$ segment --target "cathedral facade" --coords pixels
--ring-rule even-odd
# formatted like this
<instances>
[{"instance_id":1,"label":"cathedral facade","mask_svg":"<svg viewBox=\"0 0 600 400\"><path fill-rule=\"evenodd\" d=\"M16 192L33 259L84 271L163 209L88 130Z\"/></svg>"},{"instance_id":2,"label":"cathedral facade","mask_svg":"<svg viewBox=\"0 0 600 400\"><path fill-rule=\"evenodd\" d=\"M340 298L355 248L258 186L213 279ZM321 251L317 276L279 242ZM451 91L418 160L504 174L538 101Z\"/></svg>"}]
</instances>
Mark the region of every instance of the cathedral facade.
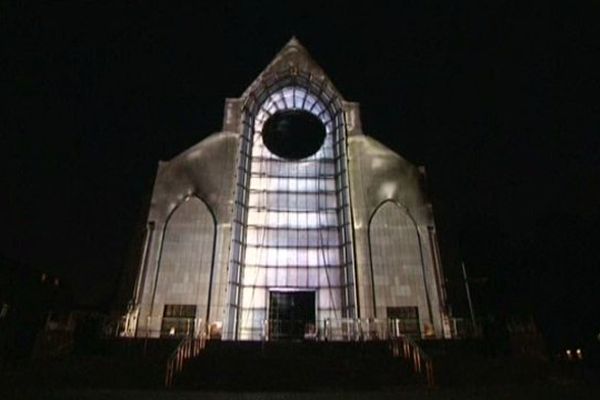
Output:
<instances>
[{"instance_id":1,"label":"cathedral facade","mask_svg":"<svg viewBox=\"0 0 600 400\"><path fill-rule=\"evenodd\" d=\"M253 340L294 338L340 334L345 338L357 338L376 325L379 333L390 330L423 337L447 336L444 279L439 254L432 208L424 190L424 172L363 132L357 103L345 101L329 79L296 39L292 39L240 97L226 100L222 129L169 161L160 162L153 189L142 254L124 335L151 337L209 332L226 340Z\"/></svg>"}]
</instances>

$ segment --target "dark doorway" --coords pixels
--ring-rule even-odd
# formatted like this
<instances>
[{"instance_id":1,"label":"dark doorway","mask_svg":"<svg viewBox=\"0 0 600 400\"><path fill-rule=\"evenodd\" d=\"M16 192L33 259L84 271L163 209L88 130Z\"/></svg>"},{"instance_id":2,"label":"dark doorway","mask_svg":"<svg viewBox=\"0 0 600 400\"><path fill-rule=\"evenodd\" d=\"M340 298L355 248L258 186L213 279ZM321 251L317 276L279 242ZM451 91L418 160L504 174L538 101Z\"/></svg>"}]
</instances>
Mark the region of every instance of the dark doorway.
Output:
<instances>
[{"instance_id":1,"label":"dark doorway","mask_svg":"<svg viewBox=\"0 0 600 400\"><path fill-rule=\"evenodd\" d=\"M303 339L306 334L312 334L315 330L315 291L271 291L269 305L269 335L272 340L294 340Z\"/></svg>"}]
</instances>

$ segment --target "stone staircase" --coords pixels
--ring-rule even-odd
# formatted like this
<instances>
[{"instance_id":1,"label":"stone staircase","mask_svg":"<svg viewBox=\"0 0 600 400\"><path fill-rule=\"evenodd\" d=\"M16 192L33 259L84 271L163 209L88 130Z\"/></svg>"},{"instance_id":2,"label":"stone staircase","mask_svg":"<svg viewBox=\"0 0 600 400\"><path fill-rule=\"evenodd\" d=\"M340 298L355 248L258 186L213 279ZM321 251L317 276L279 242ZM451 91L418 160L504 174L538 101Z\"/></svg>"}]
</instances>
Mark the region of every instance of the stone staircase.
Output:
<instances>
[{"instance_id":1,"label":"stone staircase","mask_svg":"<svg viewBox=\"0 0 600 400\"><path fill-rule=\"evenodd\" d=\"M174 387L181 389L216 391L281 391L346 390L383 390L405 385L417 385L421 383L404 360L393 357L387 342L245 342L209 341L199 356L188 361L183 369L175 378Z\"/></svg>"}]
</instances>

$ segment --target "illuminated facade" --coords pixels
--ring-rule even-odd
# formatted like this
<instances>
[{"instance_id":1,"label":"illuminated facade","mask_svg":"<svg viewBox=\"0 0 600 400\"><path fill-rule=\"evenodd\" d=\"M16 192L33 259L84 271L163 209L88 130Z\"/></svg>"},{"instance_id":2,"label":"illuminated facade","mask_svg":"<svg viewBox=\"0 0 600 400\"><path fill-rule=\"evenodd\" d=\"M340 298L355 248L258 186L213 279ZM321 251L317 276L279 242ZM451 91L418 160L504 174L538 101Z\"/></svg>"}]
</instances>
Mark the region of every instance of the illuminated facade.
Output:
<instances>
[{"instance_id":1,"label":"illuminated facade","mask_svg":"<svg viewBox=\"0 0 600 400\"><path fill-rule=\"evenodd\" d=\"M358 104L344 100L321 69L295 39L290 41L240 98L226 100L223 129L167 162L160 162L153 192L142 258L124 334L150 336L196 333L206 328L228 340L252 340L330 335L347 339L360 338L377 324L380 333L392 329L423 336L441 337L446 334L444 280L439 260L432 209L422 188L424 177L422 171L362 132Z\"/></svg>"}]
</instances>

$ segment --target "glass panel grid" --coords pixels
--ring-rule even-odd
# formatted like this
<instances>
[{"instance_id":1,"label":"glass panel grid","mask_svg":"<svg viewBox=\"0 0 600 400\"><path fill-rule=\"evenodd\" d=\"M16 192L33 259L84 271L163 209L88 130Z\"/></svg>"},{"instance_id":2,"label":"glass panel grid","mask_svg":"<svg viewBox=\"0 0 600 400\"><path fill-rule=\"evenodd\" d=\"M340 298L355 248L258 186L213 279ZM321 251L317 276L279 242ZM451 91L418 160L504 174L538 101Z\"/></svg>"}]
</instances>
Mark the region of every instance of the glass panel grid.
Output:
<instances>
[{"instance_id":1,"label":"glass panel grid","mask_svg":"<svg viewBox=\"0 0 600 400\"><path fill-rule=\"evenodd\" d=\"M315 94L301 86L286 86L271 93L259 108L253 123L252 136L242 148L242 157L247 160L243 173L243 196L238 197L237 208L244 210L234 223L241 225L243 233L234 238L234 245L243 249L239 257L242 272L238 321L239 339L258 339L263 329L263 322L267 315L266 303L269 289L278 288L315 290L317 301L317 318L340 318L347 300L347 260L345 248L351 245L344 240L348 223L340 207L347 207L347 201L343 199L345 168L340 167L344 141L339 136L339 128L343 126L339 112L332 114L333 97L321 102L322 92ZM321 119L326 128L325 144L314 154L299 161L286 160L272 154L262 143L261 131L264 124L271 115L281 109L301 109L312 113Z\"/></svg>"}]
</instances>

